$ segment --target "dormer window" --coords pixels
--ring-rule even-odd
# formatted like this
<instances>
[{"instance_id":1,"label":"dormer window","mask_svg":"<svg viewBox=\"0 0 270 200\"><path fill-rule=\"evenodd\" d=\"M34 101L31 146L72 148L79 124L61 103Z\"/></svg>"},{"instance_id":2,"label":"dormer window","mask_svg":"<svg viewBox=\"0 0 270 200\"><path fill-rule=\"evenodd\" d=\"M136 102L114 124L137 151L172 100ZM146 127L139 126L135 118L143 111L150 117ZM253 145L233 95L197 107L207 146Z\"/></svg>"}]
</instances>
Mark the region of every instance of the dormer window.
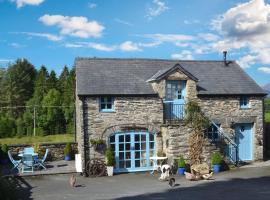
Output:
<instances>
[{"instance_id":1,"label":"dormer window","mask_svg":"<svg viewBox=\"0 0 270 200\"><path fill-rule=\"evenodd\" d=\"M249 104L248 97L244 96L240 97L240 108L243 109L249 108Z\"/></svg>"},{"instance_id":2,"label":"dormer window","mask_svg":"<svg viewBox=\"0 0 270 200\"><path fill-rule=\"evenodd\" d=\"M167 80L166 83L166 100L171 100L184 99L185 95L186 81L174 80Z\"/></svg>"}]
</instances>

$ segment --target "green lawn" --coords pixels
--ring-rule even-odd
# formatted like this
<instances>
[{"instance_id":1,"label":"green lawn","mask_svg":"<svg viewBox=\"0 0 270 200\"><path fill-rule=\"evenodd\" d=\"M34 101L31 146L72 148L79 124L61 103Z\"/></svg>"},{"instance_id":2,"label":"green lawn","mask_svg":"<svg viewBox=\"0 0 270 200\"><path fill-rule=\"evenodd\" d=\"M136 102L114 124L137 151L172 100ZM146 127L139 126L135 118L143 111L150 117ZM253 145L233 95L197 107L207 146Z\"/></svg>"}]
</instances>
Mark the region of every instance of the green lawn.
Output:
<instances>
[{"instance_id":1,"label":"green lawn","mask_svg":"<svg viewBox=\"0 0 270 200\"><path fill-rule=\"evenodd\" d=\"M265 122L266 122L270 123L270 113L265 113Z\"/></svg>"},{"instance_id":2,"label":"green lawn","mask_svg":"<svg viewBox=\"0 0 270 200\"><path fill-rule=\"evenodd\" d=\"M74 142L74 135L72 134L60 134L58 135L40 136L27 136L19 138L18 137L10 138L6 138L0 139L0 144L9 144L7 145L16 144L27 144L44 143L50 143L67 142Z\"/></svg>"}]
</instances>

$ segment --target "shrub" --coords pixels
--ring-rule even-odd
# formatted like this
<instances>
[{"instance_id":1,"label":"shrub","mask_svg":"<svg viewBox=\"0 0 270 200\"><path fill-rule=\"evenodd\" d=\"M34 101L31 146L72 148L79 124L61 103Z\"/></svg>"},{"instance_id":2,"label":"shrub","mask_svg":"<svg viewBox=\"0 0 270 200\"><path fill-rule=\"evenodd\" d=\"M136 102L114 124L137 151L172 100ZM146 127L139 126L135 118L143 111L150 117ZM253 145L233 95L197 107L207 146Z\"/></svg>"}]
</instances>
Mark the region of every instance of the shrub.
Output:
<instances>
[{"instance_id":1,"label":"shrub","mask_svg":"<svg viewBox=\"0 0 270 200\"><path fill-rule=\"evenodd\" d=\"M223 159L222 158L221 154L218 152L214 152L212 156L212 161L211 159L212 165L220 165L221 164Z\"/></svg>"},{"instance_id":2,"label":"shrub","mask_svg":"<svg viewBox=\"0 0 270 200\"><path fill-rule=\"evenodd\" d=\"M166 154L162 151L158 151L157 154L158 157L166 157Z\"/></svg>"},{"instance_id":3,"label":"shrub","mask_svg":"<svg viewBox=\"0 0 270 200\"><path fill-rule=\"evenodd\" d=\"M37 142L35 145L34 143L33 149L34 147L34 152L39 153L40 150L40 146Z\"/></svg>"},{"instance_id":4,"label":"shrub","mask_svg":"<svg viewBox=\"0 0 270 200\"><path fill-rule=\"evenodd\" d=\"M96 145L105 144L105 141L101 139L90 139L90 143L93 145Z\"/></svg>"},{"instance_id":5,"label":"shrub","mask_svg":"<svg viewBox=\"0 0 270 200\"><path fill-rule=\"evenodd\" d=\"M109 166L114 166L115 162L114 152L113 152L111 148L107 148L105 155L106 153L106 165Z\"/></svg>"},{"instance_id":6,"label":"shrub","mask_svg":"<svg viewBox=\"0 0 270 200\"><path fill-rule=\"evenodd\" d=\"M179 160L178 161L178 168L185 168L186 164L184 159L183 156L180 156Z\"/></svg>"},{"instance_id":7,"label":"shrub","mask_svg":"<svg viewBox=\"0 0 270 200\"><path fill-rule=\"evenodd\" d=\"M71 156L72 149L71 144L72 143L67 143L64 149L64 152L65 156Z\"/></svg>"},{"instance_id":8,"label":"shrub","mask_svg":"<svg viewBox=\"0 0 270 200\"><path fill-rule=\"evenodd\" d=\"M1 147L0 155L1 157L0 158L2 159L6 159L7 157L8 149L8 145L7 144L3 144Z\"/></svg>"},{"instance_id":9,"label":"shrub","mask_svg":"<svg viewBox=\"0 0 270 200\"><path fill-rule=\"evenodd\" d=\"M7 154L8 150L8 145L7 144L3 144L1 148L2 152L6 154Z\"/></svg>"}]
</instances>

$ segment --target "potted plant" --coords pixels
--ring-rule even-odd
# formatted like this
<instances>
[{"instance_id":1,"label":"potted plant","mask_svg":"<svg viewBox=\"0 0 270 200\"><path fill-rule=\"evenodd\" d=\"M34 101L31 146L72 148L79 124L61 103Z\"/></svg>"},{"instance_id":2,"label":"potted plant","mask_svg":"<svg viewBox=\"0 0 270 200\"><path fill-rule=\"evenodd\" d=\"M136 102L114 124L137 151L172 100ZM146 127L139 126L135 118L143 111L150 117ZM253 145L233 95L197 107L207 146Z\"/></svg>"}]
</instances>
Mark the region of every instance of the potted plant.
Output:
<instances>
[{"instance_id":1,"label":"potted plant","mask_svg":"<svg viewBox=\"0 0 270 200\"><path fill-rule=\"evenodd\" d=\"M90 139L90 143L94 146L95 150L103 150L105 147L105 141L101 139Z\"/></svg>"},{"instance_id":2,"label":"potted plant","mask_svg":"<svg viewBox=\"0 0 270 200\"><path fill-rule=\"evenodd\" d=\"M107 172L108 176L113 176L113 170L115 162L115 160L114 153L111 148L107 148L106 152L105 155L106 153L106 158Z\"/></svg>"},{"instance_id":3,"label":"potted plant","mask_svg":"<svg viewBox=\"0 0 270 200\"><path fill-rule=\"evenodd\" d=\"M178 161L178 174L180 175L184 175L186 164L184 159L183 156L180 156L179 160Z\"/></svg>"},{"instance_id":4,"label":"potted plant","mask_svg":"<svg viewBox=\"0 0 270 200\"><path fill-rule=\"evenodd\" d=\"M222 157L220 153L218 152L214 152L212 156L212 160L211 160L213 168L213 172L215 173L219 173L220 172L220 168L222 161Z\"/></svg>"},{"instance_id":5,"label":"potted plant","mask_svg":"<svg viewBox=\"0 0 270 200\"><path fill-rule=\"evenodd\" d=\"M71 159L71 156L72 148L70 143L67 143L64 149L65 160L68 161L72 160Z\"/></svg>"}]
</instances>

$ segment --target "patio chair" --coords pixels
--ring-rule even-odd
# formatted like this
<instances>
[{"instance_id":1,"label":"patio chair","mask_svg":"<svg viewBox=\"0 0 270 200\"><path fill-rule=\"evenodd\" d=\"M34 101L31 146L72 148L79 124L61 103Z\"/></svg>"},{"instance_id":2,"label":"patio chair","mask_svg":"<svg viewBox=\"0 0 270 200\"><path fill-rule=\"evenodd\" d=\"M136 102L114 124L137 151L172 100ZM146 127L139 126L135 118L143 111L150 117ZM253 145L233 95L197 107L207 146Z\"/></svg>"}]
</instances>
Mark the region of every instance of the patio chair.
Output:
<instances>
[{"instance_id":1,"label":"patio chair","mask_svg":"<svg viewBox=\"0 0 270 200\"><path fill-rule=\"evenodd\" d=\"M32 154L24 154L22 158L22 173L27 172L33 172L34 170L34 162Z\"/></svg>"},{"instance_id":2,"label":"patio chair","mask_svg":"<svg viewBox=\"0 0 270 200\"><path fill-rule=\"evenodd\" d=\"M45 153L42 159L38 159L35 164L35 167L44 167L42 168L46 169L45 165L45 161L47 157L49 151L50 150L46 149Z\"/></svg>"},{"instance_id":3,"label":"patio chair","mask_svg":"<svg viewBox=\"0 0 270 200\"><path fill-rule=\"evenodd\" d=\"M24 147L23 154L32 154L33 156L34 152L34 148L32 147L26 147L25 149Z\"/></svg>"},{"instance_id":4,"label":"patio chair","mask_svg":"<svg viewBox=\"0 0 270 200\"><path fill-rule=\"evenodd\" d=\"M12 167L11 171L15 169L15 168L18 169L19 173L21 169L21 164L20 166L21 162L21 160L16 160L13 158L11 153L9 149L8 154L8 156L10 160L13 165L13 169Z\"/></svg>"}]
</instances>

